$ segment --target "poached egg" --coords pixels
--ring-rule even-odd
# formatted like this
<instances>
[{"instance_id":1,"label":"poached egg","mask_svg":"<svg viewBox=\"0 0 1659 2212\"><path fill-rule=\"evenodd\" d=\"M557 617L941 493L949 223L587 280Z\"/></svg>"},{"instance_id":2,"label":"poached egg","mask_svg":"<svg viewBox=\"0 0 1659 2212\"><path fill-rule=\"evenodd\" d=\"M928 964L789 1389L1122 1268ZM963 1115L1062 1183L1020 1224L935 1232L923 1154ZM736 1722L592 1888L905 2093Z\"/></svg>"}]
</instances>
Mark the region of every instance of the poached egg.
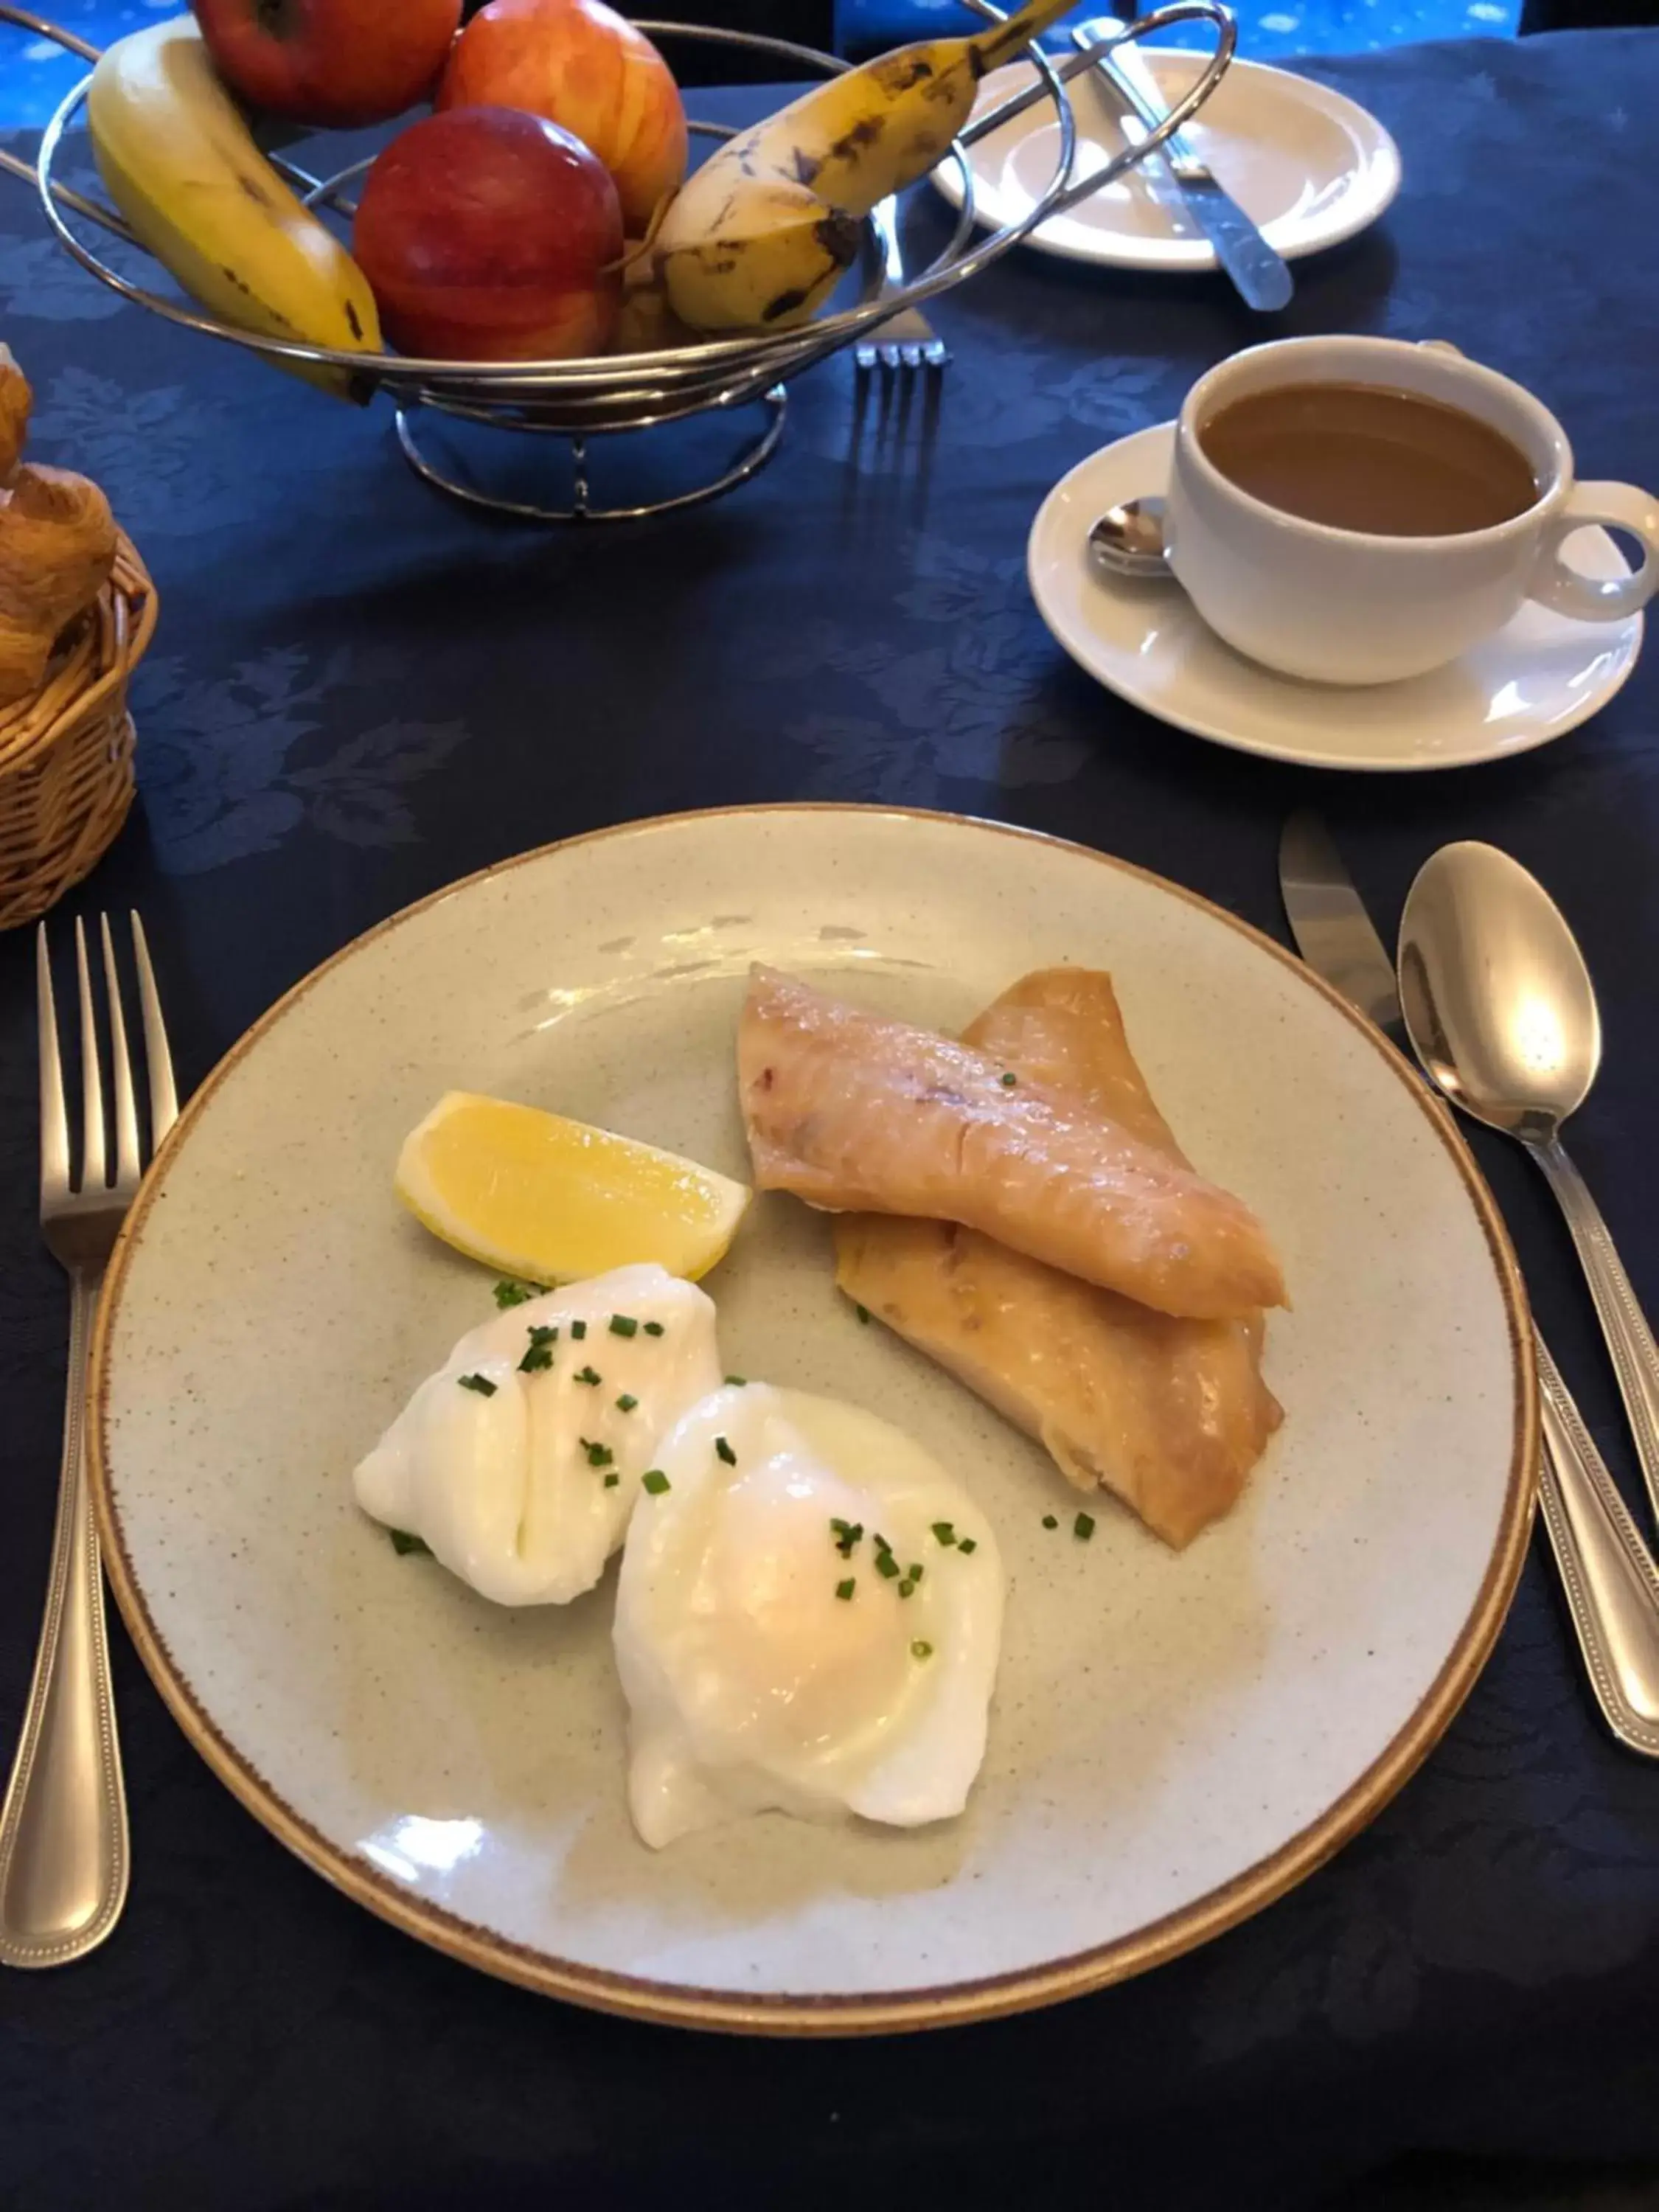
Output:
<instances>
[{"instance_id":1,"label":"poached egg","mask_svg":"<svg viewBox=\"0 0 1659 2212\"><path fill-rule=\"evenodd\" d=\"M639 1834L653 1847L732 1816L772 1808L813 1818L860 1817L907 1827L959 1814L982 1760L1000 1636L1005 1580L993 1530L964 1490L923 1447L883 1419L843 1402L759 1384L728 1384L690 1408L661 1442L629 1525L613 1627L617 1667L630 1709L629 1810Z\"/></svg>"},{"instance_id":2,"label":"poached egg","mask_svg":"<svg viewBox=\"0 0 1659 2212\"><path fill-rule=\"evenodd\" d=\"M623 1538L660 1438L720 1382L714 1304L702 1291L651 1264L626 1267L516 1304L464 1335L354 1472L357 1502L375 1519L422 1538L441 1563L488 1598L507 1605L564 1603L594 1586Z\"/></svg>"}]
</instances>

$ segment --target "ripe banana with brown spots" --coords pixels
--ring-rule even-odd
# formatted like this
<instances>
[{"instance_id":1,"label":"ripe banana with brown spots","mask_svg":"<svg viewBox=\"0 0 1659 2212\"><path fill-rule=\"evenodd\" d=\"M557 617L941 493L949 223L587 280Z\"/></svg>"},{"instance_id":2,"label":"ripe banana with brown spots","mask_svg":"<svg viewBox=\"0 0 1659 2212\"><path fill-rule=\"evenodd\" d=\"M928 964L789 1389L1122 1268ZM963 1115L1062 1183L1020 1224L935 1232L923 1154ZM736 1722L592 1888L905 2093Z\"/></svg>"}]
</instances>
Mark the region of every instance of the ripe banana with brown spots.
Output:
<instances>
[{"instance_id":1,"label":"ripe banana with brown spots","mask_svg":"<svg viewBox=\"0 0 1659 2212\"><path fill-rule=\"evenodd\" d=\"M727 141L687 180L668 209L654 242L668 300L683 322L703 332L785 329L808 319L828 297L857 252L863 216L936 166L969 115L979 81L1066 12L1075 0L1035 0L1021 12L972 36L912 44L815 87L776 114Z\"/></svg>"},{"instance_id":2,"label":"ripe banana with brown spots","mask_svg":"<svg viewBox=\"0 0 1659 2212\"><path fill-rule=\"evenodd\" d=\"M301 202L258 149L242 115L218 80L194 21L185 15L147 27L112 43L96 62L87 100L88 119L94 160L109 194L137 236L192 296L225 320L267 336L351 351L376 351L381 344L374 297L366 279L338 240ZM342 396L355 396L350 372L333 367L282 362L278 364Z\"/></svg>"}]
</instances>

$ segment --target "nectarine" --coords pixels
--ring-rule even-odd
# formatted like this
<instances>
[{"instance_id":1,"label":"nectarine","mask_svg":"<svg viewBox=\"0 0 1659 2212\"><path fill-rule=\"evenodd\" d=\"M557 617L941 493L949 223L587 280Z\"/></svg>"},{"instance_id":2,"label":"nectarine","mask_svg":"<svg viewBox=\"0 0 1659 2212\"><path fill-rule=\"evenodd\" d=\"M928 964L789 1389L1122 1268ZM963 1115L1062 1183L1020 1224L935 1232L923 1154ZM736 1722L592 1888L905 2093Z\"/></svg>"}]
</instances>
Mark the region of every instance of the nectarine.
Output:
<instances>
[{"instance_id":1,"label":"nectarine","mask_svg":"<svg viewBox=\"0 0 1659 2212\"><path fill-rule=\"evenodd\" d=\"M678 89L663 57L649 40L601 0L489 0L456 40L434 103L441 111L483 102L526 109L572 131L599 156L616 181L626 228L630 237L642 236L656 208L684 179L688 146L685 116Z\"/></svg>"},{"instance_id":2,"label":"nectarine","mask_svg":"<svg viewBox=\"0 0 1659 2212\"><path fill-rule=\"evenodd\" d=\"M215 66L229 88L254 108L320 128L356 126L386 120L404 111L431 91L451 47L460 20L462 0L192 0L193 9Z\"/></svg>"},{"instance_id":3,"label":"nectarine","mask_svg":"<svg viewBox=\"0 0 1659 2212\"><path fill-rule=\"evenodd\" d=\"M384 331L405 353L445 359L514 360L567 358L604 351L614 327L620 300L623 228L616 188L605 167L579 140L543 118L502 106L482 106L428 117L401 132L378 156L365 179L354 227L353 251L375 295Z\"/></svg>"}]
</instances>

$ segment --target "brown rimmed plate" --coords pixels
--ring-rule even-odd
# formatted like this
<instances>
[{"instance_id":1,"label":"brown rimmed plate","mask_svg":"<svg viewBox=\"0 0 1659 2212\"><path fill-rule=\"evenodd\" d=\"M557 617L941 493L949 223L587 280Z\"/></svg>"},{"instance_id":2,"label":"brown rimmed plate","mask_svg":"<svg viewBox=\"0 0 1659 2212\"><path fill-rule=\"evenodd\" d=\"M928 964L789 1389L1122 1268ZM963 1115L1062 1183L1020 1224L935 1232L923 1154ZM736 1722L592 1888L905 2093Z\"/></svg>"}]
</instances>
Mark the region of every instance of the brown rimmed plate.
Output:
<instances>
[{"instance_id":1,"label":"brown rimmed plate","mask_svg":"<svg viewBox=\"0 0 1659 2212\"><path fill-rule=\"evenodd\" d=\"M93 1466L108 1571L142 1655L182 1725L223 1780L283 1842L372 1911L473 1965L571 2000L663 2021L756 2032L836 2033L959 2023L1079 1993L1170 1958L1271 1901L1344 1843L1410 1775L1465 1696L1502 1623L1530 1522L1536 1425L1522 1293L1493 1206L1456 1134L1393 1053L1286 953L1224 913L1159 879L1078 847L957 817L859 808L777 806L670 817L581 837L502 865L419 904L345 948L256 1024L189 1104L143 1189L112 1267L95 1347ZM757 1818L650 1853L631 1834L623 1802L623 1712L609 1653L611 1582L568 1609L498 1610L420 1558L400 1558L352 1504L349 1471L415 1382L489 1305L489 1278L424 1236L392 1200L390 1173L401 1136L448 1085L551 1104L742 1173L731 1037L746 968L757 957L822 979L875 1006L954 1027L1019 972L1064 960L1110 968L1152 1087L1188 1151L1260 1209L1281 1247L1296 1309L1271 1322L1267 1371L1289 1416L1238 1510L1178 1558L1105 1503L1091 1543L1071 1537L1067 1492L1041 1453L878 1327L862 1328L831 1289L824 1222L781 1196L761 1200L714 1276L726 1365L848 1397L908 1426L963 1475L995 1520L1011 1588L988 1764L962 1820L910 1834Z\"/></svg>"}]
</instances>

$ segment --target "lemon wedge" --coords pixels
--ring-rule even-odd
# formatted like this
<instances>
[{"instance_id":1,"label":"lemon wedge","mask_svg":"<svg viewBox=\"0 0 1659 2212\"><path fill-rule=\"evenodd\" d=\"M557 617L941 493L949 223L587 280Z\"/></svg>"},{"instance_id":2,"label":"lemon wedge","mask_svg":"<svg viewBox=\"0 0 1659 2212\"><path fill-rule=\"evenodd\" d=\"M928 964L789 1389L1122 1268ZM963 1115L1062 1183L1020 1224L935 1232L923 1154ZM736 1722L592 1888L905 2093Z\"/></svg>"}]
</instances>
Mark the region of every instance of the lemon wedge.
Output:
<instances>
[{"instance_id":1,"label":"lemon wedge","mask_svg":"<svg viewBox=\"0 0 1659 2212\"><path fill-rule=\"evenodd\" d=\"M541 1283L574 1280L632 1264L654 1261L676 1276L696 1280L726 1252L752 1194L750 1188L680 1157L529 1106L454 1091L445 1095L404 1141L394 1175L397 1195L423 1225L459 1250L506 1275Z\"/></svg>"}]
</instances>

